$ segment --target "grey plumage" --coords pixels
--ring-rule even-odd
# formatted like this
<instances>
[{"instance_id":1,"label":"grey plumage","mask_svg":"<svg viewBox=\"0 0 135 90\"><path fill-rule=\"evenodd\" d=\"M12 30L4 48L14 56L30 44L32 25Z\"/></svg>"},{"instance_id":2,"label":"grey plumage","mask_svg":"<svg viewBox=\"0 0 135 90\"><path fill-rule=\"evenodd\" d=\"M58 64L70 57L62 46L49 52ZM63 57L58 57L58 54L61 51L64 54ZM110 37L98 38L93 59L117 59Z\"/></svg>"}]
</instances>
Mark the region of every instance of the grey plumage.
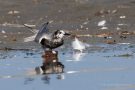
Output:
<instances>
[{"instance_id":1,"label":"grey plumage","mask_svg":"<svg viewBox=\"0 0 135 90\"><path fill-rule=\"evenodd\" d=\"M64 35L70 35L70 34L65 32L62 30L57 30L53 33L49 33L48 24L50 23L48 22L44 24L43 25L39 31L35 38L35 42L37 42L41 44L44 49L48 48L49 49L54 49L64 44L64 40L63 39Z\"/></svg>"},{"instance_id":2,"label":"grey plumage","mask_svg":"<svg viewBox=\"0 0 135 90\"><path fill-rule=\"evenodd\" d=\"M49 30L47 26L48 26L49 22L46 23L45 22L39 30L35 38L35 42L39 42L39 40L43 35L48 34L49 34Z\"/></svg>"}]
</instances>

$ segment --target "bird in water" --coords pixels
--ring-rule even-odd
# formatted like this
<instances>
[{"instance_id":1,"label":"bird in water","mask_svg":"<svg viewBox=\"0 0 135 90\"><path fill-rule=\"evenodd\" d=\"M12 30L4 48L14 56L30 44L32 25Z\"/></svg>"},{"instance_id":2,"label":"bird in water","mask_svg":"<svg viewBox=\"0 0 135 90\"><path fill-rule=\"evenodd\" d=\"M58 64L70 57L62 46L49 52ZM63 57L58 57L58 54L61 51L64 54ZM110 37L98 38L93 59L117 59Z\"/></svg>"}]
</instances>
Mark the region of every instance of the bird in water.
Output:
<instances>
[{"instance_id":1,"label":"bird in water","mask_svg":"<svg viewBox=\"0 0 135 90\"><path fill-rule=\"evenodd\" d=\"M48 22L44 24L43 24L41 28L38 32L38 33L33 36L32 37L32 38L35 37L34 41L40 43L44 50L48 49L51 50L59 47L63 45L64 43L63 37L66 35L70 35L70 34L62 30L57 30L53 33L50 33L48 27L49 22ZM27 37L26 40L28 39Z\"/></svg>"},{"instance_id":2,"label":"bird in water","mask_svg":"<svg viewBox=\"0 0 135 90\"><path fill-rule=\"evenodd\" d=\"M90 47L90 45L86 43L82 42L75 36L74 35L74 40L72 42L72 48L76 51L80 51L81 52L87 48L88 47Z\"/></svg>"}]
</instances>

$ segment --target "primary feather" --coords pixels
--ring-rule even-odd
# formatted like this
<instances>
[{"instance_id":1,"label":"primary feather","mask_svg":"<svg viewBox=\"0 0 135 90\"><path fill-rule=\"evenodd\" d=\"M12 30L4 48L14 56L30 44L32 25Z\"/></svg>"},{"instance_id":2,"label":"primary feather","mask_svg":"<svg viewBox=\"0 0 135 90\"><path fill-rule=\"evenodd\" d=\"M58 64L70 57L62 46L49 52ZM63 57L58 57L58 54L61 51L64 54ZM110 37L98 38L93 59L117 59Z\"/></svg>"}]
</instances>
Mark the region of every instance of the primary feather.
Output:
<instances>
[{"instance_id":1,"label":"primary feather","mask_svg":"<svg viewBox=\"0 0 135 90\"><path fill-rule=\"evenodd\" d=\"M36 40L34 41L39 42L40 38L44 36L43 35L48 33L49 32L49 28L48 30L47 25L50 23L48 22L46 23L44 23L41 28L40 30L36 30L31 28L31 30L34 34L34 35L24 38L24 42L28 42L32 41ZM27 27L29 26L24 25Z\"/></svg>"}]
</instances>

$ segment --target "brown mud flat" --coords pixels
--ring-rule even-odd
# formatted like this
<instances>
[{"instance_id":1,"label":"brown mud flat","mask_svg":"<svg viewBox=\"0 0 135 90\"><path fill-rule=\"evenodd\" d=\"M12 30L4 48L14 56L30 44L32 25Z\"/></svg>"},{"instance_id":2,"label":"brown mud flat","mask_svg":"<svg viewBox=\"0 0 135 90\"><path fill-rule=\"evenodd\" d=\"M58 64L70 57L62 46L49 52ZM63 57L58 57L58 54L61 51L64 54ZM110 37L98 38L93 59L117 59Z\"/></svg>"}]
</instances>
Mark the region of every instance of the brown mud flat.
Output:
<instances>
[{"instance_id":1,"label":"brown mud flat","mask_svg":"<svg viewBox=\"0 0 135 90\"><path fill-rule=\"evenodd\" d=\"M51 31L58 29L66 30L78 35L82 41L92 44L95 43L105 43L110 44L125 43L129 43L134 44L135 34L135 19L134 21L135 11L134 13L135 4L133 0L101 0L56 0L58 1L52 0L28 0L30 1L25 0L21 1L14 0L11 2L10 0L6 0L4 1L0 1L0 48L2 49L6 48L23 49L36 48L40 46L33 42L25 43L23 41L24 38L34 34L30 31L30 30L23 25L23 24L27 24L32 26L34 28L39 29L43 23L48 21L52 23L50 25L49 27Z\"/></svg>"}]
</instances>

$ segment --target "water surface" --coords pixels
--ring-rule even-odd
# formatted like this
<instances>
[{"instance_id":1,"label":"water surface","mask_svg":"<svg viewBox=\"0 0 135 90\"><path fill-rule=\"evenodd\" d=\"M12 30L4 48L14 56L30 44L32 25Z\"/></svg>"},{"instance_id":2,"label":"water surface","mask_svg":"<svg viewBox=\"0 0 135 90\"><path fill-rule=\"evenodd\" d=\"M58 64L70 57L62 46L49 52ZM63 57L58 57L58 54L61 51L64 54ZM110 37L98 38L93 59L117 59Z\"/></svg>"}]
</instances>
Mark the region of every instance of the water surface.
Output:
<instances>
[{"instance_id":1,"label":"water surface","mask_svg":"<svg viewBox=\"0 0 135 90\"><path fill-rule=\"evenodd\" d=\"M43 65L42 64L42 60L41 56L42 54L42 50L32 51L1 51L0 54L0 82L1 86L0 89L7 90L11 89L16 90L42 90L46 89L51 90L70 90L68 89L86 90L90 89L95 90L134 90L135 88L135 78L134 80L135 72L135 68L134 45L110 45L102 44L97 46L103 49L97 49L93 46L88 49L90 50L86 50L82 53L76 53L71 50L66 51L62 50L58 50L59 52L59 61L63 63L65 67L64 69L64 73L58 74L52 74L44 75L40 74L36 75L34 72L35 67Z\"/></svg>"}]
</instances>

